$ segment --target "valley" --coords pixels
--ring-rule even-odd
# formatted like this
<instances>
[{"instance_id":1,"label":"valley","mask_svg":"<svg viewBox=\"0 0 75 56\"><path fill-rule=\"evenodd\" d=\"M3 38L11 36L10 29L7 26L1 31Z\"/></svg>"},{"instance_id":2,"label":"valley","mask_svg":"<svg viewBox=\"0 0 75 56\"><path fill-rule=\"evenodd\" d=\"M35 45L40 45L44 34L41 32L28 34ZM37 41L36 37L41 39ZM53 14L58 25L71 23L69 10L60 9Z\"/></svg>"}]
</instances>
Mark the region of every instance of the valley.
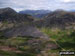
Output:
<instances>
[{"instance_id":1,"label":"valley","mask_svg":"<svg viewBox=\"0 0 75 56\"><path fill-rule=\"evenodd\" d=\"M19 13L14 10L11 8L3 8L1 9L0 10L0 56L60 56L59 51L75 51L75 12L69 12L60 10L59 12L59 10L51 12L52 11L44 11L44 12L40 10L42 16L39 18L36 14L40 15L39 10L37 12L31 11L29 11L31 12L27 11L28 12L30 13L25 13L27 12L25 11L19 12ZM33 12L35 13L32 13ZM30 14L31 13L33 14Z\"/></svg>"}]
</instances>

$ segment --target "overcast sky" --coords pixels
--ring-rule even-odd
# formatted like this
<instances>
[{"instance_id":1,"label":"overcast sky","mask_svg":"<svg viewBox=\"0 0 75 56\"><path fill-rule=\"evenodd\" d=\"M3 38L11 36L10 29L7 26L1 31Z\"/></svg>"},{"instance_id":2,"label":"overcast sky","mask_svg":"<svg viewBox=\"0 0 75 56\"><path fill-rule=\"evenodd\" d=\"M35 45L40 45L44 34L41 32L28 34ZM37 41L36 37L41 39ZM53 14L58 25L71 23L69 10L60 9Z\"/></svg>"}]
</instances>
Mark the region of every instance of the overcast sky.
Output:
<instances>
[{"instance_id":1,"label":"overcast sky","mask_svg":"<svg viewBox=\"0 0 75 56\"><path fill-rule=\"evenodd\" d=\"M10 7L16 10L16 11L27 10L25 9L38 10L42 9L49 10L54 10L59 9L70 10L74 10L75 8L75 0L0 0L0 8Z\"/></svg>"}]
</instances>

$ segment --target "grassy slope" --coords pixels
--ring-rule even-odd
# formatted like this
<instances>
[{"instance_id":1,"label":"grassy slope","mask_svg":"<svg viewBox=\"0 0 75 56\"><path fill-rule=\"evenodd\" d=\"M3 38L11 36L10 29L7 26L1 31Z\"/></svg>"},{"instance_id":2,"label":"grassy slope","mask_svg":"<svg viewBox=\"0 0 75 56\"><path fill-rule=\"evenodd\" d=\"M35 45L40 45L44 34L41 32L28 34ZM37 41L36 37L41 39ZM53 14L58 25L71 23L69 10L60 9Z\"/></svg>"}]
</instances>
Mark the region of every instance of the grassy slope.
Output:
<instances>
[{"instance_id":1,"label":"grassy slope","mask_svg":"<svg viewBox=\"0 0 75 56\"><path fill-rule=\"evenodd\" d=\"M24 53L28 51L26 50L29 50L30 46L28 49L28 46L22 45L21 47L21 44L25 43L28 39L24 37L23 39L23 37L11 38L6 39L1 37L0 40L0 47L3 46L4 48L2 49L5 49L5 50L0 50L0 55L3 56L35 56L35 54L31 53ZM15 48L19 51L22 51L22 53L17 53L16 50L14 50L8 51L10 50L6 51L6 49L5 47L8 47L8 49L11 48Z\"/></svg>"},{"instance_id":2,"label":"grassy slope","mask_svg":"<svg viewBox=\"0 0 75 56\"><path fill-rule=\"evenodd\" d=\"M43 28L40 30L45 33L49 36L50 36L51 39L57 43L60 47L61 48L63 49L61 50L70 50L71 51L75 50L75 40L74 42L75 38L75 30L69 29L70 30L65 30L55 29Z\"/></svg>"},{"instance_id":3,"label":"grassy slope","mask_svg":"<svg viewBox=\"0 0 75 56\"><path fill-rule=\"evenodd\" d=\"M58 56L58 54L57 53L62 50L68 50L72 51L75 50L74 46L75 48L75 40L74 42L75 38L75 30L69 29L71 30L65 30L55 29L43 28L41 29L40 30L48 35L52 41L53 41L57 44L59 44L57 45L61 48L59 49L46 51L48 52L46 53L50 52L48 53L54 54L56 56L57 55ZM21 47L18 45L22 44L28 40L29 39L21 37L15 38L11 38L7 39L0 37L0 46L3 46L1 45L6 46L10 46L15 47L19 50L22 51L24 51L24 53L18 53L10 51L4 51L0 50L0 55L5 56L36 56L36 54L32 53L28 53L30 52L26 53L25 52L29 51L27 50L31 51L29 49L31 48L27 46L23 46ZM1 33L0 32L0 34L1 34ZM19 48L19 47L20 47L21 48ZM55 53L56 53L57 54L55 54ZM17 47L18 47L18 48L17 48Z\"/></svg>"}]
</instances>

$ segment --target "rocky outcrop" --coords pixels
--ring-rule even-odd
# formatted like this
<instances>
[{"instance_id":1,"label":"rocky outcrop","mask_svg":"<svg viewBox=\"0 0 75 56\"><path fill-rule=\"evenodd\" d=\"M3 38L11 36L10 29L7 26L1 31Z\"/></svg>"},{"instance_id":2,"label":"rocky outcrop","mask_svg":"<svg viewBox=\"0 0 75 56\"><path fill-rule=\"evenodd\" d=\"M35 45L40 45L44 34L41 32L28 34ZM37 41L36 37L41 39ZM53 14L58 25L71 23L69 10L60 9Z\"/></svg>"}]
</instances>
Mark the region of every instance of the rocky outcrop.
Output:
<instances>
[{"instance_id":1,"label":"rocky outcrop","mask_svg":"<svg viewBox=\"0 0 75 56\"><path fill-rule=\"evenodd\" d=\"M21 26L10 28L12 29L6 29L4 32L4 36L7 37L14 37L23 36L21 37L27 36L35 38L40 38L38 37L42 38L49 39L47 35L41 32L40 30L33 26L27 25L19 25Z\"/></svg>"}]
</instances>

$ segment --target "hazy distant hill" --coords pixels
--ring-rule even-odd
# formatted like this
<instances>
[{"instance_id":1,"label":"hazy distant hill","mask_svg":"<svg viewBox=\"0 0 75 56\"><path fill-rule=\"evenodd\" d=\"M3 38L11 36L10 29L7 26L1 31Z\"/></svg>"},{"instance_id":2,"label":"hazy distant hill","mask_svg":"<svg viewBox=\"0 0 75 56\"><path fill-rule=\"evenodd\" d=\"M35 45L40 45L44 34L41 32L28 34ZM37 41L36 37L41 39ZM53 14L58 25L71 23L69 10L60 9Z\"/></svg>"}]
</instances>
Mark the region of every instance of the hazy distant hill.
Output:
<instances>
[{"instance_id":1,"label":"hazy distant hill","mask_svg":"<svg viewBox=\"0 0 75 56\"><path fill-rule=\"evenodd\" d=\"M74 12L75 12L75 9L69 11Z\"/></svg>"},{"instance_id":2,"label":"hazy distant hill","mask_svg":"<svg viewBox=\"0 0 75 56\"><path fill-rule=\"evenodd\" d=\"M23 10L25 11L21 11L18 13L24 14L28 14L33 16L37 18L41 18L45 16L47 14L51 12L50 10Z\"/></svg>"}]
</instances>

